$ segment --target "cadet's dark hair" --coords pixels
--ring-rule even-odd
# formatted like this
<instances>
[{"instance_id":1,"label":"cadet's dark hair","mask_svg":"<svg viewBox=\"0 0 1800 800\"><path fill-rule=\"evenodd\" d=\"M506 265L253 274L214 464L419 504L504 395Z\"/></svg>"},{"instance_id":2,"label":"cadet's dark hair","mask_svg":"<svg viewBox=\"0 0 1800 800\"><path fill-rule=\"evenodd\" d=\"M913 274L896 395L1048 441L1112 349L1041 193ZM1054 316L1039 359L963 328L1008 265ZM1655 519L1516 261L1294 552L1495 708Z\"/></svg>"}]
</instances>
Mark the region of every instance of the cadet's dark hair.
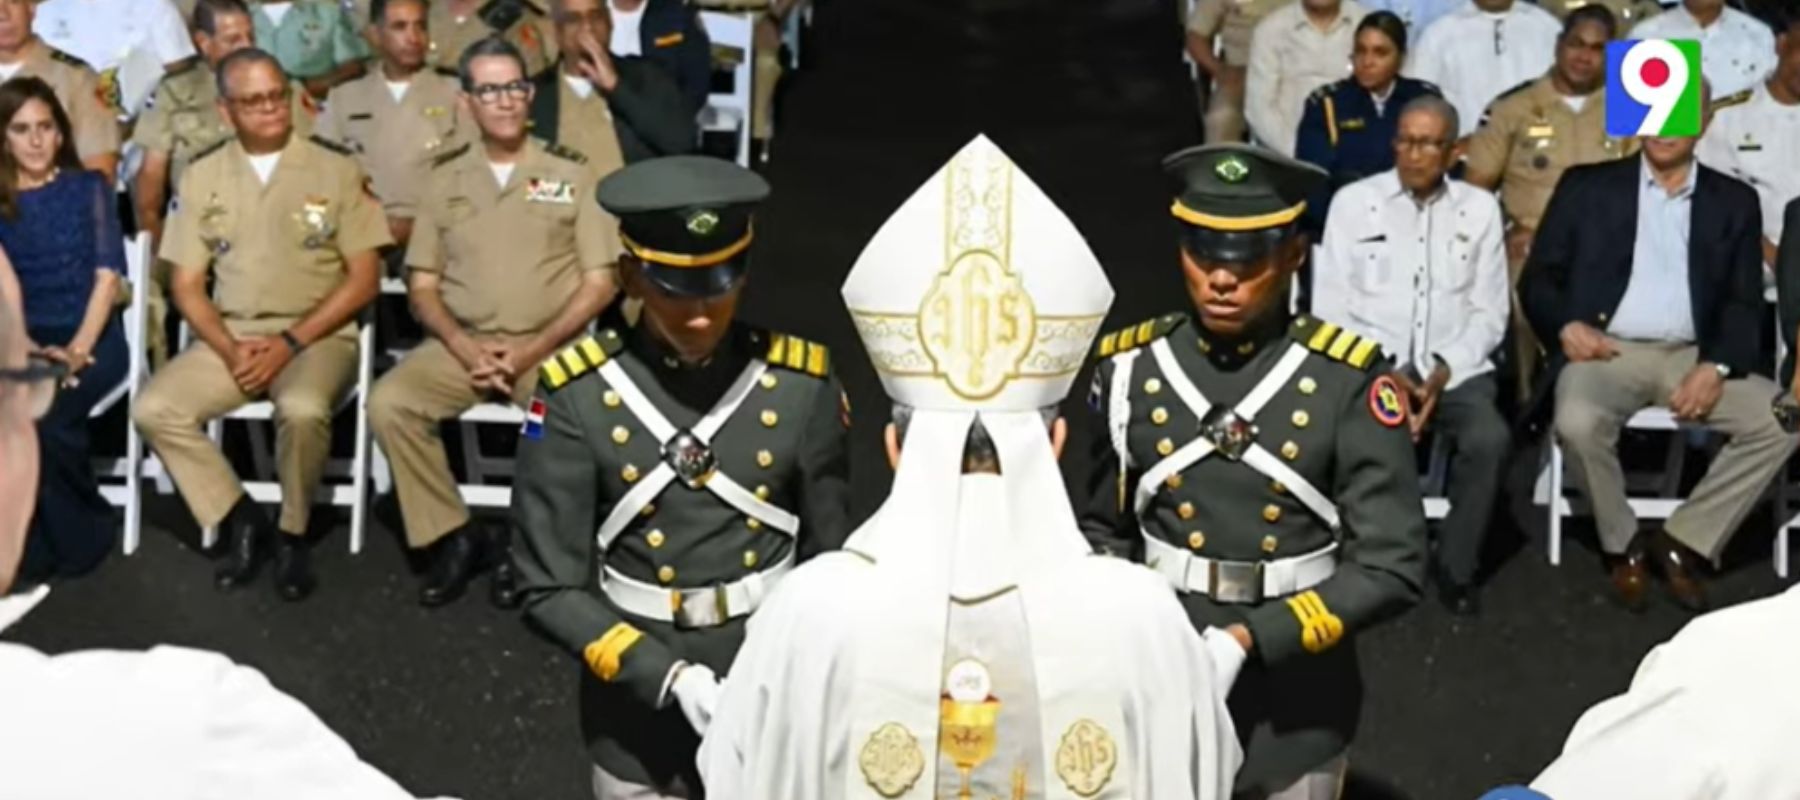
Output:
<instances>
[{"instance_id":1,"label":"cadet's dark hair","mask_svg":"<svg viewBox=\"0 0 1800 800\"><path fill-rule=\"evenodd\" d=\"M217 35L217 22L220 17L235 14L250 17L250 11L243 0L197 0L192 15L192 23L194 28L210 36Z\"/></svg>"},{"instance_id":2,"label":"cadet's dark hair","mask_svg":"<svg viewBox=\"0 0 1800 800\"><path fill-rule=\"evenodd\" d=\"M1392 42L1399 53L1404 54L1407 50L1407 30L1404 21L1392 12L1383 10L1370 13L1363 17L1355 29L1353 40L1365 30L1373 29L1385 34Z\"/></svg>"},{"instance_id":3,"label":"cadet's dark hair","mask_svg":"<svg viewBox=\"0 0 1800 800\"><path fill-rule=\"evenodd\" d=\"M216 89L219 96L223 98L231 98L228 88L228 78L235 70L261 63L265 63L273 67L281 77L284 87L290 79L277 58L269 52L254 47L250 47L233 52L220 61L215 74Z\"/></svg>"},{"instance_id":4,"label":"cadet's dark hair","mask_svg":"<svg viewBox=\"0 0 1800 800\"><path fill-rule=\"evenodd\" d=\"M528 77L526 64L519 50L509 42L496 35L491 35L479 40L467 48L460 57L458 64L458 78L463 92L473 92L474 88L471 70L472 64L476 59L486 57L504 57L512 60L518 65L521 77Z\"/></svg>"},{"instance_id":5,"label":"cadet's dark hair","mask_svg":"<svg viewBox=\"0 0 1800 800\"><path fill-rule=\"evenodd\" d=\"M403 0L372 0L369 12L369 19L365 22L379 26L385 18L386 10L396 2L400 2ZM429 10L429 0L410 0L419 4Z\"/></svg>"},{"instance_id":6,"label":"cadet's dark hair","mask_svg":"<svg viewBox=\"0 0 1800 800\"><path fill-rule=\"evenodd\" d=\"M1001 473L1001 467L997 447L978 415L972 423L965 440L962 467L963 474L984 473ZM906 404L896 403L892 407L890 417L896 429L897 439L903 444L914 409ZM1052 405L1038 409L1047 428L1053 425L1060 413L1058 406Z\"/></svg>"},{"instance_id":7,"label":"cadet's dark hair","mask_svg":"<svg viewBox=\"0 0 1800 800\"><path fill-rule=\"evenodd\" d=\"M1614 14L1604 5L1597 3L1591 3L1573 10L1566 19L1559 39L1568 37L1576 27L1584 23L1600 24L1605 31L1608 40L1618 38L1618 21Z\"/></svg>"}]
</instances>

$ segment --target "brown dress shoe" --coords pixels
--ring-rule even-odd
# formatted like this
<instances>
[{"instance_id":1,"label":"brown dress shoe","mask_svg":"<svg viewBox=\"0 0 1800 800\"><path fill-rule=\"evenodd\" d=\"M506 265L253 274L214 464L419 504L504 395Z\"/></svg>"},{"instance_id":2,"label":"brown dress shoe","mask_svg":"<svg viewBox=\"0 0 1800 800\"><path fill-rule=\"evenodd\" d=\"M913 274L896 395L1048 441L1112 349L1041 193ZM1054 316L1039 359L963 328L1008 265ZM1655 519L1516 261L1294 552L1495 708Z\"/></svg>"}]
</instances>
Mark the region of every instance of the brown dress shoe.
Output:
<instances>
[{"instance_id":1,"label":"brown dress shoe","mask_svg":"<svg viewBox=\"0 0 1800 800\"><path fill-rule=\"evenodd\" d=\"M1675 539L1665 531L1658 530L1650 539L1648 546L1650 558L1662 573L1672 596L1679 604L1690 611L1703 612L1709 609L1701 576L1702 565L1705 559Z\"/></svg>"},{"instance_id":2,"label":"brown dress shoe","mask_svg":"<svg viewBox=\"0 0 1800 800\"><path fill-rule=\"evenodd\" d=\"M1606 559L1609 565L1611 581L1620 604L1631 613L1641 613L1645 610L1648 579L1646 564L1647 559L1644 549L1638 541L1634 541L1624 555L1607 555Z\"/></svg>"}]
</instances>

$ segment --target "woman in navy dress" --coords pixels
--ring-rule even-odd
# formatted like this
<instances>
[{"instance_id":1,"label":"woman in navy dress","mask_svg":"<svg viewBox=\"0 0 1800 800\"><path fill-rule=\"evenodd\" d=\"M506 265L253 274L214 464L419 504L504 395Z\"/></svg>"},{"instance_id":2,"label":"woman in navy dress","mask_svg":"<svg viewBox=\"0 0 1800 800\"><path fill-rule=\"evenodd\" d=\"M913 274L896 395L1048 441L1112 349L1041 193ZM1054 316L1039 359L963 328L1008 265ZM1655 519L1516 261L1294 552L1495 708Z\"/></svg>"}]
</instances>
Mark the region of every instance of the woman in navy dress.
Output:
<instances>
[{"instance_id":1,"label":"woman in navy dress","mask_svg":"<svg viewBox=\"0 0 1800 800\"><path fill-rule=\"evenodd\" d=\"M68 372L49 411L37 423L43 470L36 511L30 525L20 577L26 581L83 574L101 563L116 539L112 509L99 493L89 454L88 417L94 406L121 382L127 370L129 355L116 305L125 259L113 188L100 174L83 169L75 150L69 118L48 85L35 77L20 77L0 85L0 120L4 125L4 142L0 146L0 246L17 277L30 344L40 357L62 364Z\"/></svg>"},{"instance_id":2,"label":"woman in navy dress","mask_svg":"<svg viewBox=\"0 0 1800 800\"><path fill-rule=\"evenodd\" d=\"M1432 83L1400 76L1407 45L1405 23L1393 12L1379 11L1366 15L1356 28L1352 58L1353 76L1320 87L1307 97L1296 145L1296 158L1318 165L1331 174L1331 181L1308 201L1306 219L1314 233L1322 231L1331 196L1342 186L1392 168L1395 162L1393 146L1399 114L1406 103L1424 94L1442 95Z\"/></svg>"}]
</instances>

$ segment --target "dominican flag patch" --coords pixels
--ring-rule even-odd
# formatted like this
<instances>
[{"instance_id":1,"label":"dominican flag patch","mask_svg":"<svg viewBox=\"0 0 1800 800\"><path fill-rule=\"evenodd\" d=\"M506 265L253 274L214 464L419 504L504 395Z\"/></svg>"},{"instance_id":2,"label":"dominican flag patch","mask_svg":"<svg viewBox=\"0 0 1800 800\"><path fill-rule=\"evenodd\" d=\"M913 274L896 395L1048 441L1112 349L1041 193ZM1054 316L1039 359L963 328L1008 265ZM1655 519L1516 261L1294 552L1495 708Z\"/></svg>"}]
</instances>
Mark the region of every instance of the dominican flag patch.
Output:
<instances>
[{"instance_id":1,"label":"dominican flag patch","mask_svg":"<svg viewBox=\"0 0 1800 800\"><path fill-rule=\"evenodd\" d=\"M529 406L521 431L523 437L534 440L542 439L543 427L547 409L543 399L534 397Z\"/></svg>"}]
</instances>

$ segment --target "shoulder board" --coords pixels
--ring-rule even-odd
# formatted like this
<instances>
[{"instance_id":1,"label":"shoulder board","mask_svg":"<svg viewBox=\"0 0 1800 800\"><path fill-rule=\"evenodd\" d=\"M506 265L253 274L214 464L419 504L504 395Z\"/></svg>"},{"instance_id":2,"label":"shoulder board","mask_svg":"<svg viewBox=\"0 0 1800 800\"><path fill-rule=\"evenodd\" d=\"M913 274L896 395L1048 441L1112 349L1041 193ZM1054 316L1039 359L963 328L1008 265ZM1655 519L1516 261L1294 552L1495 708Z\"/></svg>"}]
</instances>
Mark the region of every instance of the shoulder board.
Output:
<instances>
[{"instance_id":1,"label":"shoulder board","mask_svg":"<svg viewBox=\"0 0 1800 800\"><path fill-rule=\"evenodd\" d=\"M1166 336L1186 322L1187 318L1181 314L1170 314L1154 318L1103 336L1099 341L1096 354L1103 359L1146 345Z\"/></svg>"},{"instance_id":2,"label":"shoulder board","mask_svg":"<svg viewBox=\"0 0 1800 800\"><path fill-rule=\"evenodd\" d=\"M1374 339L1366 338L1332 323L1309 316L1303 316L1295 322L1290 330L1290 335L1309 349L1331 360L1341 362L1360 370L1365 370L1381 361L1381 348Z\"/></svg>"},{"instance_id":3,"label":"shoulder board","mask_svg":"<svg viewBox=\"0 0 1800 800\"><path fill-rule=\"evenodd\" d=\"M1489 105L1490 107L1499 101L1527 90L1539 80L1541 76L1528 79L1500 93Z\"/></svg>"},{"instance_id":4,"label":"shoulder board","mask_svg":"<svg viewBox=\"0 0 1800 800\"><path fill-rule=\"evenodd\" d=\"M577 151L554 142L544 141L543 146L545 151L551 155L579 164L584 164L587 160L586 156Z\"/></svg>"},{"instance_id":5,"label":"shoulder board","mask_svg":"<svg viewBox=\"0 0 1800 800\"><path fill-rule=\"evenodd\" d=\"M235 139L228 136L202 149L193 155L188 162L190 166L204 158L221 150L227 145Z\"/></svg>"},{"instance_id":6,"label":"shoulder board","mask_svg":"<svg viewBox=\"0 0 1800 800\"><path fill-rule=\"evenodd\" d=\"M462 145L440 154L434 157L431 162L431 167L436 168L445 165L457 159L469 151L472 146L472 142L467 142Z\"/></svg>"},{"instance_id":7,"label":"shoulder board","mask_svg":"<svg viewBox=\"0 0 1800 800\"><path fill-rule=\"evenodd\" d=\"M460 79L459 71L456 68L439 65L432 68L436 74L447 77Z\"/></svg>"},{"instance_id":8,"label":"shoulder board","mask_svg":"<svg viewBox=\"0 0 1800 800\"><path fill-rule=\"evenodd\" d=\"M623 349L623 341L616 331L607 329L594 336L584 337L545 360L540 367L541 383L550 390L557 390L592 369L597 369Z\"/></svg>"},{"instance_id":9,"label":"shoulder board","mask_svg":"<svg viewBox=\"0 0 1800 800\"><path fill-rule=\"evenodd\" d=\"M1746 89L1736 93L1714 100L1712 106L1713 111L1747 103L1751 98L1755 89Z\"/></svg>"},{"instance_id":10,"label":"shoulder board","mask_svg":"<svg viewBox=\"0 0 1800 800\"><path fill-rule=\"evenodd\" d=\"M780 367L824 378L829 374L830 364L828 348L824 345L786 334L771 331L767 333L769 347L764 358L771 366Z\"/></svg>"},{"instance_id":11,"label":"shoulder board","mask_svg":"<svg viewBox=\"0 0 1800 800\"><path fill-rule=\"evenodd\" d=\"M341 155L354 157L354 153L348 147L315 134L309 137L309 141L318 146Z\"/></svg>"},{"instance_id":12,"label":"shoulder board","mask_svg":"<svg viewBox=\"0 0 1800 800\"><path fill-rule=\"evenodd\" d=\"M86 62L81 59L53 47L47 47L50 56L53 60L82 69L92 71L93 68Z\"/></svg>"},{"instance_id":13,"label":"shoulder board","mask_svg":"<svg viewBox=\"0 0 1800 800\"><path fill-rule=\"evenodd\" d=\"M1310 93L1307 98L1307 103L1314 103L1321 102L1335 92L1337 86L1336 82L1320 85Z\"/></svg>"},{"instance_id":14,"label":"shoulder board","mask_svg":"<svg viewBox=\"0 0 1800 800\"><path fill-rule=\"evenodd\" d=\"M165 73L163 77L168 78L187 74L199 68L201 62L200 58L194 57L185 60L182 65L177 67L175 70Z\"/></svg>"}]
</instances>

